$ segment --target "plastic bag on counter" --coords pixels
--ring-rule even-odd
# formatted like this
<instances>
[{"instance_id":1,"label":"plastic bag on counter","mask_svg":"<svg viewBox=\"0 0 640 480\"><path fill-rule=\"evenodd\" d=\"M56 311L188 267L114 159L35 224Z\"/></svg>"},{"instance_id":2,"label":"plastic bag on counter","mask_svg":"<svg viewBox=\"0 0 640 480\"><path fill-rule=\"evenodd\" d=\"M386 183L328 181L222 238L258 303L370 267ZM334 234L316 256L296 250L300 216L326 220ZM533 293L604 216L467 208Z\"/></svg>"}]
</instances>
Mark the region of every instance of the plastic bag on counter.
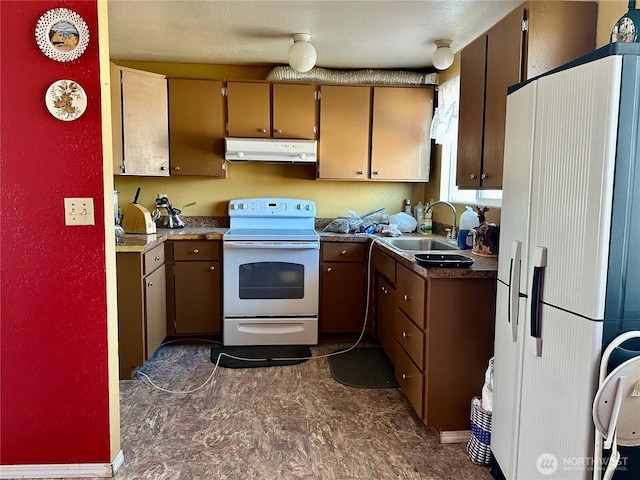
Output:
<instances>
[{"instance_id":1,"label":"plastic bag on counter","mask_svg":"<svg viewBox=\"0 0 640 480\"><path fill-rule=\"evenodd\" d=\"M395 224L400 231L406 233L415 231L417 226L417 220L413 216L408 214L404 212L400 212L389 216L389 224Z\"/></svg>"},{"instance_id":2,"label":"plastic bag on counter","mask_svg":"<svg viewBox=\"0 0 640 480\"><path fill-rule=\"evenodd\" d=\"M348 210L351 216L352 217L338 217L327 225L323 230L327 232L343 233L362 232L373 233L379 224L388 223L388 215L383 213L384 211L384 207L360 217L355 210Z\"/></svg>"},{"instance_id":3,"label":"plastic bag on counter","mask_svg":"<svg viewBox=\"0 0 640 480\"><path fill-rule=\"evenodd\" d=\"M484 384L482 388L481 403L482 408L488 412L492 412L493 404L493 379L494 357L492 357L489 361L488 367L485 373L485 379Z\"/></svg>"},{"instance_id":4,"label":"plastic bag on counter","mask_svg":"<svg viewBox=\"0 0 640 480\"><path fill-rule=\"evenodd\" d=\"M362 224L362 219L354 210L348 210L352 217L339 217L334 220L327 225L323 230L327 232L344 233L349 233L355 231L360 224Z\"/></svg>"},{"instance_id":5,"label":"plastic bag on counter","mask_svg":"<svg viewBox=\"0 0 640 480\"><path fill-rule=\"evenodd\" d=\"M402 233L398 228L397 224L389 224L387 225L379 225L379 231L376 233L380 233L382 235L389 236L393 236L393 237L402 235Z\"/></svg>"}]
</instances>

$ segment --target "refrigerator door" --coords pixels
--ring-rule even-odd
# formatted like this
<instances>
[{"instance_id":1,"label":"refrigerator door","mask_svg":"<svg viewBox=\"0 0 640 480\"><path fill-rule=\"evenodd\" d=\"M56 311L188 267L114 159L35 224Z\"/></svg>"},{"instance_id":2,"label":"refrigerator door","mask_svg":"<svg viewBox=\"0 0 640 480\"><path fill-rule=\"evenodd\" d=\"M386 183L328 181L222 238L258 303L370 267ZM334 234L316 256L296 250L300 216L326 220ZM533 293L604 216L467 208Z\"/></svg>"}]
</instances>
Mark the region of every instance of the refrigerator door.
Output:
<instances>
[{"instance_id":1,"label":"refrigerator door","mask_svg":"<svg viewBox=\"0 0 640 480\"><path fill-rule=\"evenodd\" d=\"M521 375L523 351L525 300L519 294L526 291L527 244L530 201L531 163L534 136L535 104L537 86L534 82L508 95L505 137L505 160L503 178L503 199L502 204L499 266L496 304L494 382L494 405L492 421L491 449L505 475L509 478L515 478L518 443L518 429L520 413Z\"/></svg>"},{"instance_id":2,"label":"refrigerator door","mask_svg":"<svg viewBox=\"0 0 640 480\"><path fill-rule=\"evenodd\" d=\"M621 57L610 56L538 79L535 140L534 144L528 284L525 330L526 346L522 364L521 414L516 478L544 478L555 471L555 478L582 479L590 477L594 437L591 409L597 383L597 374L601 349L610 228L620 86Z\"/></svg>"},{"instance_id":3,"label":"refrigerator door","mask_svg":"<svg viewBox=\"0 0 640 480\"><path fill-rule=\"evenodd\" d=\"M611 220L611 214L620 92L621 56L610 56L538 79L531 213L530 258L534 254L533 247L545 247L548 267L544 271L544 291L541 295L541 301L593 320L603 319ZM529 279L534 274L530 264Z\"/></svg>"}]
</instances>

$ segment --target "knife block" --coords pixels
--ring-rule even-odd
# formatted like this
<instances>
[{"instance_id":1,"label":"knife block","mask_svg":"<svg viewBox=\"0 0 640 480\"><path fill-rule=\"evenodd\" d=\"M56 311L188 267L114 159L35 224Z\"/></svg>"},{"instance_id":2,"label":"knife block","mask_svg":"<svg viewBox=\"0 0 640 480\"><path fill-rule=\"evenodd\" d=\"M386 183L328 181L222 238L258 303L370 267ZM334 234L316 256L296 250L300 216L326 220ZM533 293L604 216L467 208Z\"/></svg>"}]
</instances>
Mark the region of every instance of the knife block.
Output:
<instances>
[{"instance_id":1,"label":"knife block","mask_svg":"<svg viewBox=\"0 0 640 480\"><path fill-rule=\"evenodd\" d=\"M138 204L130 203L127 207L124 214L122 222L122 227L126 233L149 234L156 234L156 223L152 220L150 212L144 207Z\"/></svg>"}]
</instances>

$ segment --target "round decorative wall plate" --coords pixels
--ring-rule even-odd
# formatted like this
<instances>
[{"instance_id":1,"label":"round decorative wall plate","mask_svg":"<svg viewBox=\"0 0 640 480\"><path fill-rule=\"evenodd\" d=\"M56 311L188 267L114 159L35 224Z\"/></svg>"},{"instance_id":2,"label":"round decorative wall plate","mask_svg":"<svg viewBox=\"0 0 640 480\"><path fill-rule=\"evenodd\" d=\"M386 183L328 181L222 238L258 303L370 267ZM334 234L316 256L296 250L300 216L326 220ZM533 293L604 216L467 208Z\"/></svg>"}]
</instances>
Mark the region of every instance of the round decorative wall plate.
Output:
<instances>
[{"instance_id":1,"label":"round decorative wall plate","mask_svg":"<svg viewBox=\"0 0 640 480\"><path fill-rule=\"evenodd\" d=\"M87 105L87 98L84 89L75 81L66 79L62 79L55 82L48 87L45 97L45 103L49 111L54 117L64 121L73 121L80 117L86 109Z\"/></svg>"},{"instance_id":2,"label":"round decorative wall plate","mask_svg":"<svg viewBox=\"0 0 640 480\"><path fill-rule=\"evenodd\" d=\"M56 8L45 12L40 18L37 23L35 31L35 36L38 46L46 56L56 61L65 62L71 61L76 59L84 53L89 41L89 30L84 20L75 12L69 9L63 8Z\"/></svg>"}]
</instances>

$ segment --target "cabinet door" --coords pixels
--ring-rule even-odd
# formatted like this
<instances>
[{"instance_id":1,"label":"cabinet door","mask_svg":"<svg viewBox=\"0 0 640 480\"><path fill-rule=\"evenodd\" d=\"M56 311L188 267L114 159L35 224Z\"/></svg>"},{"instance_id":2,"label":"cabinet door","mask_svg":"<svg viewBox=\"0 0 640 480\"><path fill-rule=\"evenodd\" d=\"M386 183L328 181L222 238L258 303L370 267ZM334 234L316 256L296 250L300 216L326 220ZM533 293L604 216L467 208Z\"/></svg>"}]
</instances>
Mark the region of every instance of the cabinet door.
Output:
<instances>
[{"instance_id":1,"label":"cabinet door","mask_svg":"<svg viewBox=\"0 0 640 480\"><path fill-rule=\"evenodd\" d=\"M272 105L273 117L273 138L317 139L317 134L318 115L315 85L273 84L273 101Z\"/></svg>"},{"instance_id":2,"label":"cabinet door","mask_svg":"<svg viewBox=\"0 0 640 480\"><path fill-rule=\"evenodd\" d=\"M521 71L524 35L522 31L524 12L522 8L517 8L492 28L487 35L486 76L484 146L482 158L481 187L489 189L500 189L502 185L502 177L504 157L504 140L506 113L506 100L508 87L518 83L523 79Z\"/></svg>"},{"instance_id":3,"label":"cabinet door","mask_svg":"<svg viewBox=\"0 0 640 480\"><path fill-rule=\"evenodd\" d=\"M167 88L166 78L162 75L122 68L120 77L121 85L122 125L123 157L123 166L119 173L128 175L169 176L169 158L168 115ZM118 135L119 131L113 134Z\"/></svg>"},{"instance_id":4,"label":"cabinet door","mask_svg":"<svg viewBox=\"0 0 640 480\"><path fill-rule=\"evenodd\" d=\"M365 268L363 263L322 262L321 297L319 327L319 333L357 333L361 332L364 320L365 276ZM367 332L371 332L370 322L367 326Z\"/></svg>"},{"instance_id":5,"label":"cabinet door","mask_svg":"<svg viewBox=\"0 0 640 480\"><path fill-rule=\"evenodd\" d=\"M462 50L460 64L460 88L458 141L456 183L457 187L478 188L480 183L483 137L485 76L487 35L482 35Z\"/></svg>"},{"instance_id":6,"label":"cabinet door","mask_svg":"<svg viewBox=\"0 0 640 480\"><path fill-rule=\"evenodd\" d=\"M148 360L153 354L156 349L162 342L166 336L167 331L166 326L166 292L165 269L163 265L145 278L144 282L145 308L145 360Z\"/></svg>"},{"instance_id":7,"label":"cabinet door","mask_svg":"<svg viewBox=\"0 0 640 480\"><path fill-rule=\"evenodd\" d=\"M175 262L174 267L175 289L175 334L199 333L204 334L218 334L222 332L221 313L221 288L220 265L219 261L195 261L191 262Z\"/></svg>"},{"instance_id":8,"label":"cabinet door","mask_svg":"<svg viewBox=\"0 0 640 480\"><path fill-rule=\"evenodd\" d=\"M371 87L357 86L330 86L322 85L320 89L320 129L318 151L318 179L368 180L371 101Z\"/></svg>"},{"instance_id":9,"label":"cabinet door","mask_svg":"<svg viewBox=\"0 0 640 480\"><path fill-rule=\"evenodd\" d=\"M233 137L271 137L271 106L270 83L227 82L227 135Z\"/></svg>"},{"instance_id":10,"label":"cabinet door","mask_svg":"<svg viewBox=\"0 0 640 480\"><path fill-rule=\"evenodd\" d=\"M427 181L429 177L431 150L430 127L433 114L433 88L374 87L373 100L371 163L371 180Z\"/></svg>"},{"instance_id":11,"label":"cabinet door","mask_svg":"<svg viewBox=\"0 0 640 480\"><path fill-rule=\"evenodd\" d=\"M226 173L224 154L224 139L225 133L222 88L222 82L210 80L170 79L168 83L169 91L169 121L171 176L198 175L218 177L225 177Z\"/></svg>"},{"instance_id":12,"label":"cabinet door","mask_svg":"<svg viewBox=\"0 0 640 480\"><path fill-rule=\"evenodd\" d=\"M388 358L393 362L395 359L395 350L396 346L395 335L395 289L381 274L377 274L377 289L375 295L376 314L377 326L376 334L379 341Z\"/></svg>"}]
</instances>

